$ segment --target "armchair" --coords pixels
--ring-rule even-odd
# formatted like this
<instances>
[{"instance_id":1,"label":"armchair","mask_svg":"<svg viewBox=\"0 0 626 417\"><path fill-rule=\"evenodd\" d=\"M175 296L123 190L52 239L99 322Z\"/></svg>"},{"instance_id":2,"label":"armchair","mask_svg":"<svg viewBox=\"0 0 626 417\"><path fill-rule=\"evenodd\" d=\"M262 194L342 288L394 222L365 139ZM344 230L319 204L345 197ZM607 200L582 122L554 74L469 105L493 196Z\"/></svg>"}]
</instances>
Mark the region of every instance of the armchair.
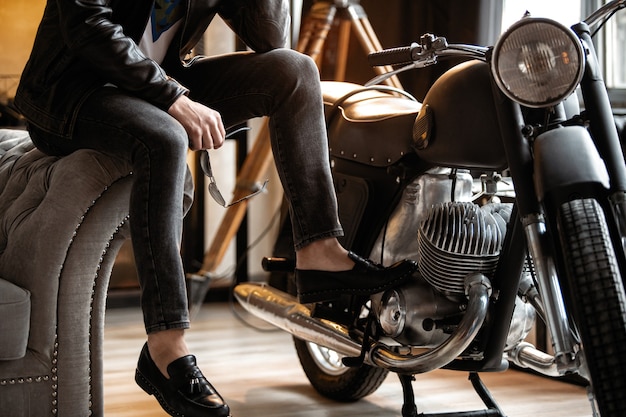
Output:
<instances>
[{"instance_id":1,"label":"armchair","mask_svg":"<svg viewBox=\"0 0 626 417\"><path fill-rule=\"evenodd\" d=\"M129 196L132 183L132 173L127 162L90 150L81 150L62 158L46 156L34 147L26 131L0 129L0 415L17 417L36 416L103 416L102 345L107 289L111 272L118 250L129 235ZM186 208L191 205L193 184L187 174Z\"/></svg>"}]
</instances>

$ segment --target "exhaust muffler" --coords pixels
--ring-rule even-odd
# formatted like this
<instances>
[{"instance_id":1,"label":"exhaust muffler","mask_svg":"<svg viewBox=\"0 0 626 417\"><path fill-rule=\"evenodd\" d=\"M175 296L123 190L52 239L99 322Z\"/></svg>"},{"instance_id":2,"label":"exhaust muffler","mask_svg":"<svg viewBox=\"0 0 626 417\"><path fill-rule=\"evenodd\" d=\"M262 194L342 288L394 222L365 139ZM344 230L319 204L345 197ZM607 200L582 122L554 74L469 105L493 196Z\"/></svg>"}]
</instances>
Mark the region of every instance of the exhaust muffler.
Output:
<instances>
[{"instance_id":1,"label":"exhaust muffler","mask_svg":"<svg viewBox=\"0 0 626 417\"><path fill-rule=\"evenodd\" d=\"M328 348L346 356L353 357L361 355L362 346L350 337L345 327L324 319L313 317L309 308L297 302L295 297L267 285L255 283L244 283L235 287L235 297L246 310L255 316L299 338ZM466 313L456 329L445 342L433 349L417 354L400 354L393 348L377 341L366 348L365 363L399 373L417 374L440 368L457 358L469 345L476 336L486 317L491 288L489 280L483 274L473 274L466 278L466 291L468 302Z\"/></svg>"},{"instance_id":2,"label":"exhaust muffler","mask_svg":"<svg viewBox=\"0 0 626 417\"><path fill-rule=\"evenodd\" d=\"M330 321L312 317L311 310L305 305L298 303L296 298L277 289L264 284L246 283L235 286L235 296L241 305L249 312L255 316L301 339L326 347L346 356L358 356L361 351L361 346L350 338L347 331L344 327Z\"/></svg>"}]
</instances>

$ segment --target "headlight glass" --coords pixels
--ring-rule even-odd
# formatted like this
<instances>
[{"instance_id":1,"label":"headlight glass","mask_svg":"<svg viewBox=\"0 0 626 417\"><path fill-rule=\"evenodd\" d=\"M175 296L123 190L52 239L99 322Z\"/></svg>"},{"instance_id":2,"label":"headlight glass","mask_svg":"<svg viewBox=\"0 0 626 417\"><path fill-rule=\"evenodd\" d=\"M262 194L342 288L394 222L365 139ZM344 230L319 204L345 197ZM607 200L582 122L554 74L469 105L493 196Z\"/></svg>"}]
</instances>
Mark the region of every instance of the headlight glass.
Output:
<instances>
[{"instance_id":1,"label":"headlight glass","mask_svg":"<svg viewBox=\"0 0 626 417\"><path fill-rule=\"evenodd\" d=\"M550 19L536 18L524 18L515 24L504 33L495 45L492 60L492 72L499 87L509 98L529 107L547 107L557 104L569 96L576 88L582 77L585 59L580 41L570 29Z\"/></svg>"}]
</instances>

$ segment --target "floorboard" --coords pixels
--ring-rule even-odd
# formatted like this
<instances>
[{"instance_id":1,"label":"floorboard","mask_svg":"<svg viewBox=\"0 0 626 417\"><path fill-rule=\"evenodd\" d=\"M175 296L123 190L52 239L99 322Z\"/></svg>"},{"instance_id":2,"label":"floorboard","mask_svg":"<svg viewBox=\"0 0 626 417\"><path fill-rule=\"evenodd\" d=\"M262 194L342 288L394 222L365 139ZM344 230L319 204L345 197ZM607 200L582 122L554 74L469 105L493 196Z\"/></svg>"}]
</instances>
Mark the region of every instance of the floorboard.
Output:
<instances>
[{"instance_id":1,"label":"floorboard","mask_svg":"<svg viewBox=\"0 0 626 417\"><path fill-rule=\"evenodd\" d=\"M375 393L355 403L338 403L320 396L310 385L299 364L290 335L270 329L263 323L254 320L238 318L242 313L225 302L206 303L195 317L187 336L188 344L197 357L199 365L205 374L227 400L232 409L233 417L375 417L401 417L402 391L397 377L392 373ZM105 415L109 417L151 417L166 416L154 398L147 395L134 383L134 371L137 357L145 338L139 308L109 308L106 318L104 352L104 375ZM511 370L501 373L480 375L507 417L586 417L591 415L591 410L583 387L515 370ZM441 413L478 409L483 407L467 379L467 374L453 371L439 370L418 376L413 384L419 413Z\"/></svg>"}]
</instances>

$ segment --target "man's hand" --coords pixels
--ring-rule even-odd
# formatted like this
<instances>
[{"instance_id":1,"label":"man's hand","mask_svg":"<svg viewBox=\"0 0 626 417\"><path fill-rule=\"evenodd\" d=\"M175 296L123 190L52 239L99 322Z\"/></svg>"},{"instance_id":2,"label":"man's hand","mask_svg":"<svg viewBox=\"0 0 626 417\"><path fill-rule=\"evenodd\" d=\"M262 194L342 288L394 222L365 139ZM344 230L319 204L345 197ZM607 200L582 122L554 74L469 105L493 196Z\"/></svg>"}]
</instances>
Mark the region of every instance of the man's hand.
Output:
<instances>
[{"instance_id":1,"label":"man's hand","mask_svg":"<svg viewBox=\"0 0 626 417\"><path fill-rule=\"evenodd\" d=\"M223 144L225 139L225 129L220 114L216 111L190 99L186 95L181 95L171 106L168 110L168 113L181 123L187 132L189 139L189 146L191 150L212 149L220 148Z\"/></svg>"}]
</instances>

